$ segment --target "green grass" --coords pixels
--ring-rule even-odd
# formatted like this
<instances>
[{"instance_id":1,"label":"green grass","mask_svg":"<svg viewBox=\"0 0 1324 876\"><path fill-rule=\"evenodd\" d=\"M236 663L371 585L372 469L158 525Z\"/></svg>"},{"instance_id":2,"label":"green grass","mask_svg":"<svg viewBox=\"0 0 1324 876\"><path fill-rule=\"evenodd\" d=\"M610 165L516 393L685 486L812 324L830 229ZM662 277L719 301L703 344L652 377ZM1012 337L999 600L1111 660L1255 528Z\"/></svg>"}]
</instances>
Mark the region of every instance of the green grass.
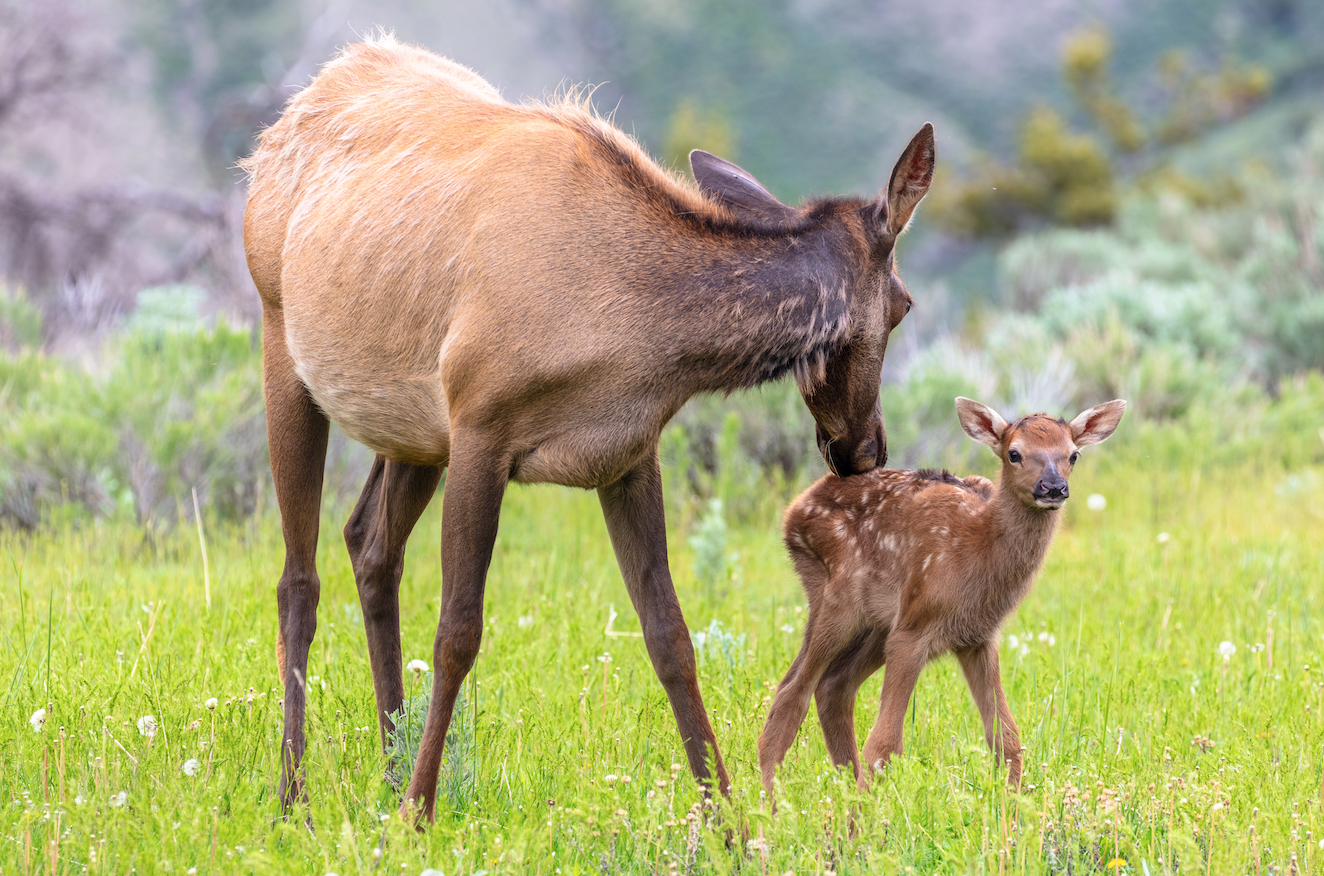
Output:
<instances>
[{"instance_id":1,"label":"green grass","mask_svg":"<svg viewBox=\"0 0 1324 876\"><path fill-rule=\"evenodd\" d=\"M710 819L686 770L674 724L639 637L605 635L612 605L616 633L638 631L593 495L552 488L511 489L488 585L484 641L464 715L476 740L472 785L442 802L435 827L418 835L399 821L377 737L364 635L338 517L325 519L320 557L323 590L310 667L308 812L278 819L275 583L283 558L274 516L209 535L211 608L206 608L200 550L192 527L146 539L136 528L93 523L35 537L0 534L3 710L0 744L0 873L254 872L455 874L648 872L861 873L888 872L1263 873L1320 867L1324 675L1320 600L1324 571L1324 472L1251 459L1211 472L1194 462L1173 468L1124 441L1097 450L1076 473L1065 522L1034 590L1004 629L1003 678L1027 748L1024 787L1012 794L994 771L972 703L953 661L939 660L923 674L906 728L906 751L865 795L830 767L812 712L782 771L775 818L760 795L755 746L771 693L799 646L804 619L800 590L778 541L779 497L768 497L727 534L734 574L715 584L696 581L688 537L702 509L672 497L672 567L691 629L707 628L714 618L743 645L737 650L701 649L701 683L733 781L732 798ZM404 656L429 662L440 593L438 501L415 532L402 589ZM862 739L876 710L881 673L862 692L856 725ZM155 737L141 735L136 722L150 713L159 724ZM38 707L50 712L39 734L27 722ZM1092 491L1108 497L1104 512L1085 508ZM1226 662L1216 650L1225 639L1237 647Z\"/></svg>"}]
</instances>

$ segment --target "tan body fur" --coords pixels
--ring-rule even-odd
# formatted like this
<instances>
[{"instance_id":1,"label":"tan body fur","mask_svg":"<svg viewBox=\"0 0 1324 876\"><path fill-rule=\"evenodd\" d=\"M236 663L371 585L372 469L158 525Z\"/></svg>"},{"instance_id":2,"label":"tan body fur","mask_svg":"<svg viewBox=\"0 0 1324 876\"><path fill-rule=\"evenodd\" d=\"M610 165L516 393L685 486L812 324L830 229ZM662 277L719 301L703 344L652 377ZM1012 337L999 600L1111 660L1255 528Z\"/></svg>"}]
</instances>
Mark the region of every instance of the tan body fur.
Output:
<instances>
[{"instance_id":1,"label":"tan body fur","mask_svg":"<svg viewBox=\"0 0 1324 876\"><path fill-rule=\"evenodd\" d=\"M987 744L1008 766L1008 780L1018 784L1021 772L1020 741L1001 686L997 654L998 630L1029 590L1053 536L1078 447L1104 440L1116 425L1125 403L1113 402L1090 409L1071 423L1035 414L1009 426L987 407L962 399L957 401L967 433L995 448L1004 461L998 486L978 475L959 479L945 472L876 470L844 479L830 474L793 501L783 520L786 543L810 605L803 648L778 688L759 742L760 766L767 789L806 715L811 695L817 699L820 720L834 763L852 765L860 785L893 754L901 751L903 717L920 670L927 662L950 651L959 659L984 722ZM859 684L886 662L880 715L866 742L863 766L856 748L853 713Z\"/></svg>"},{"instance_id":2,"label":"tan body fur","mask_svg":"<svg viewBox=\"0 0 1324 876\"><path fill-rule=\"evenodd\" d=\"M406 802L429 819L454 699L481 646L483 592L504 490L510 480L597 489L616 555L695 776L726 790L727 778L698 688L693 652L668 570L657 443L664 424L694 393L731 391L792 374L815 421L818 444L833 471L866 472L887 458L878 389L888 335L911 305L895 269L894 245L933 178L933 128L927 125L911 140L878 199L832 198L788 208L736 165L697 150L690 156L697 186L661 169L632 141L579 102L512 105L471 70L386 37L348 48L295 97L245 166L252 176L244 242L264 311L264 376L272 466L287 551L279 586L281 676L286 688L281 797L288 807L301 793L306 666L321 588L315 565L322 472L330 420L378 453L367 483L344 532L362 604L383 741L402 698L398 589L409 534L448 469L443 500L442 604L435 644L434 695Z\"/></svg>"}]
</instances>

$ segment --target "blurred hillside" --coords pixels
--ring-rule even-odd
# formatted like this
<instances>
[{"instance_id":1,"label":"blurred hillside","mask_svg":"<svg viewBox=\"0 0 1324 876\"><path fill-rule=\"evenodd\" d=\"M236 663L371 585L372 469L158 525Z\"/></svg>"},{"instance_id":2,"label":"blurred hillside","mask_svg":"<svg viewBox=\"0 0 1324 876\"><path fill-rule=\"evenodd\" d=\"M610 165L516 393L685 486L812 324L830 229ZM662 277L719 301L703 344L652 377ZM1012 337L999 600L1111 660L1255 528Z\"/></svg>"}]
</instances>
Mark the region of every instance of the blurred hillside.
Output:
<instances>
[{"instance_id":1,"label":"blurred hillside","mask_svg":"<svg viewBox=\"0 0 1324 876\"><path fill-rule=\"evenodd\" d=\"M472 66L514 100L544 97L578 84L595 84L594 104L674 167L696 146L736 159L788 203L814 194L877 191L906 139L927 119L938 129L939 177L899 255L916 306L889 347L883 402L899 463L966 461L949 402L959 392L1010 408L1062 409L1123 393L1155 424L1216 412L1220 397L1269 406L1288 388L1316 400L1319 388L1297 376L1324 366L1324 4L1302 0L1140 0L884 3L873 0L496 0L481 5L450 0L184 0L0 0L0 518L32 527L54 506L155 521L185 514L191 488L227 515L263 508L266 477L255 327L260 308L241 253L244 182L234 164L336 48L380 27ZM743 482L774 476L794 484L816 470L807 416L792 387L778 386L740 400L698 400L683 411L668 439L673 464L697 496L733 495ZM340 438L331 453L347 494L357 490L362 457Z\"/></svg>"}]
</instances>

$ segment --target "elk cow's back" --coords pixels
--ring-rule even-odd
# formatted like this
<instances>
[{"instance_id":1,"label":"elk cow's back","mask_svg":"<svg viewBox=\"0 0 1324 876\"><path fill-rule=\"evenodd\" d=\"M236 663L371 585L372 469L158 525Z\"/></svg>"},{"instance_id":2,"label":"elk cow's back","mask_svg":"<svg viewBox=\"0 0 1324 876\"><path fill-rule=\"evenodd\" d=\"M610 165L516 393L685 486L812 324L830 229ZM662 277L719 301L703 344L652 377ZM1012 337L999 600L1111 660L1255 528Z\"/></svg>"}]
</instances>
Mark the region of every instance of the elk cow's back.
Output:
<instances>
[{"instance_id":1,"label":"elk cow's back","mask_svg":"<svg viewBox=\"0 0 1324 876\"><path fill-rule=\"evenodd\" d=\"M298 374L322 410L352 437L389 457L426 465L446 462L452 409L494 368L567 377L603 362L640 361L620 354L631 340L619 331L631 288L640 285L638 253L655 246L663 213L603 159L614 151L655 176L668 197L711 212L702 197L653 165L633 142L577 103L512 105L476 74L454 63L385 38L349 48L293 100L245 166L252 176L245 242L249 265L266 307L282 310L288 346ZM546 344L550 321L572 343Z\"/></svg>"}]
</instances>

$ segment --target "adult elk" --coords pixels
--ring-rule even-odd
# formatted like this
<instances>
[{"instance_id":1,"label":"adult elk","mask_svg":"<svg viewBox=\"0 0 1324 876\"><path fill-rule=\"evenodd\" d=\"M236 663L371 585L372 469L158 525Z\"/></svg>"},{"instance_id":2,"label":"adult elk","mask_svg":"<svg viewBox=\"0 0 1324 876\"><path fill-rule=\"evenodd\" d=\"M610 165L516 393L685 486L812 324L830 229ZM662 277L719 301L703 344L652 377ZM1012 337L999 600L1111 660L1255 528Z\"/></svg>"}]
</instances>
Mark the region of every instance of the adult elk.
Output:
<instances>
[{"instance_id":1,"label":"adult elk","mask_svg":"<svg viewBox=\"0 0 1324 876\"><path fill-rule=\"evenodd\" d=\"M278 588L280 669L285 691L281 797L287 807L302 790L306 667L320 589L314 562L328 421L377 452L366 486L344 530L360 596L383 738L403 697L398 592L407 537L449 465L443 500L442 603L434 648L435 682L418 758L406 795L430 820L446 733L459 687L480 649L483 591L507 482L548 482L597 490L619 565L640 619L649 656L670 701L694 776L725 791L729 782L697 684L693 651L668 570L657 446L662 426L697 392L728 392L794 373L830 468L844 475L873 469L887 456L877 390L888 335L911 305L894 267L893 245L931 183L934 160L933 129L927 123L906 147L880 199L827 198L796 209L781 204L743 169L702 151L690 156L699 191L656 166L634 142L579 103L511 105L476 73L388 37L349 47L292 100L245 166L252 178L244 231L248 264L263 301L265 388L272 467L287 552Z\"/></svg>"},{"instance_id":2,"label":"adult elk","mask_svg":"<svg viewBox=\"0 0 1324 876\"><path fill-rule=\"evenodd\" d=\"M995 411L977 402L960 397L955 401L962 427L972 438L991 447L1003 463L998 486L978 475L960 479L946 472L875 470L858 478L825 477L792 502L784 521L786 543L810 604L803 646L777 690L758 744L762 780L771 795L775 771L793 742L813 696L830 756L837 766L851 765L862 788L870 775L861 766L854 731L854 706L860 685L886 662L879 716L865 744L865 763L874 771L902 749L903 718L922 667L950 650L960 663L981 716L987 744L1008 766L1008 782L1018 786L1023 762L1018 732L1001 686L997 647L999 627L1028 591L1043 560L1069 492L1068 479L1082 447L1104 441L1115 429L1127 404L1119 399L1090 408L1070 422L1035 413L1008 425Z\"/></svg>"}]
</instances>

